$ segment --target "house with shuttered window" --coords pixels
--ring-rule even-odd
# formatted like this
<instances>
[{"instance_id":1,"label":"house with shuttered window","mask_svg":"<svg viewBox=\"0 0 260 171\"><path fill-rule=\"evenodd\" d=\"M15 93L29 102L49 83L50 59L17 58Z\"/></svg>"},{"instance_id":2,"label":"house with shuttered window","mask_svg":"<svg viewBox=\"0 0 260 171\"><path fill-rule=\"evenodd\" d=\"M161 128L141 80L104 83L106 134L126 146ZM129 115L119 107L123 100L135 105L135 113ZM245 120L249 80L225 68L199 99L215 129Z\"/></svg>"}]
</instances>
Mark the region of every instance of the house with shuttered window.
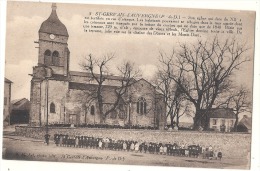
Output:
<instances>
[{"instance_id":1,"label":"house with shuttered window","mask_svg":"<svg viewBox=\"0 0 260 171\"><path fill-rule=\"evenodd\" d=\"M233 129L236 118L235 114L232 109L228 108L213 108L208 111L207 114L209 118L209 127L210 129L214 129L216 131L226 132L230 132Z\"/></svg>"}]
</instances>

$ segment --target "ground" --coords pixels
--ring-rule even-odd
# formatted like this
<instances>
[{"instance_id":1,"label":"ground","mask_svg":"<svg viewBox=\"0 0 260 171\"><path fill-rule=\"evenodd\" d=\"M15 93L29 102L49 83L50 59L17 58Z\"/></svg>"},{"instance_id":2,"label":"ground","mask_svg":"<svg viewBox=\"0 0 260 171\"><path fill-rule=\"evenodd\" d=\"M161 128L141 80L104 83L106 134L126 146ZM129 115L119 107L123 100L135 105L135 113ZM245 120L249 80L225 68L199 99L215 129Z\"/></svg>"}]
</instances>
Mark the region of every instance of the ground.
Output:
<instances>
[{"instance_id":1,"label":"ground","mask_svg":"<svg viewBox=\"0 0 260 171\"><path fill-rule=\"evenodd\" d=\"M185 157L170 156L154 154L119 151L103 150L95 149L91 149L68 147L64 147L56 146L52 141L48 147L43 140L38 140L26 137L16 136L12 130L5 129L3 139L3 159L12 160L19 160L42 161L69 162L88 163L109 164L132 165L166 166L185 167L213 168L231 168L244 169L248 168L246 161L240 158L224 158L220 161L221 160L212 160L199 158Z\"/></svg>"}]
</instances>

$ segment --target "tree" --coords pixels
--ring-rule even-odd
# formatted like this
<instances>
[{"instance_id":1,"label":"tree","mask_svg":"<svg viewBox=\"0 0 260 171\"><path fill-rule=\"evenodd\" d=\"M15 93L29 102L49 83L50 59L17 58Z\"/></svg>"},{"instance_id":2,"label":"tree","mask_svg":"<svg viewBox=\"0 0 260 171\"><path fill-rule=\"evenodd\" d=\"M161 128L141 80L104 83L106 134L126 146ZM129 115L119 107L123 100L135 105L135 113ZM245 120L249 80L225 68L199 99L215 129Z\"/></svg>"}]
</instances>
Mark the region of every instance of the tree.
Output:
<instances>
[{"instance_id":1,"label":"tree","mask_svg":"<svg viewBox=\"0 0 260 171\"><path fill-rule=\"evenodd\" d=\"M104 84L107 79L111 76L111 73L109 73L109 62L111 62L114 57L115 59L114 54L108 54L104 56L100 59L93 58L93 57L90 53L81 64L82 68L89 73L90 73L94 81L96 82L95 91L88 91L91 100L97 100L99 113L100 113L100 123L104 123L107 116L108 115L112 112L119 106L120 102L123 98L123 96L127 94L128 87L132 84L135 79L135 78L139 76L139 72L140 71L135 68L133 63L128 62L124 62L121 66L117 67L119 74L118 79L119 77L118 82L114 89L109 91L114 91L115 95L116 95L115 100L116 101L111 102L111 105L105 105L104 102L104 96L103 96L105 92L104 88L105 86Z\"/></svg>"},{"instance_id":2,"label":"tree","mask_svg":"<svg viewBox=\"0 0 260 171\"><path fill-rule=\"evenodd\" d=\"M177 128L179 124L179 119L181 116L188 115L190 116L190 112L188 112L190 107L190 105L186 102L185 95L180 89L178 85L168 76L172 74L172 68L174 56L174 50L170 57L168 57L166 53L160 52L159 60L161 64L162 65L158 67L158 71L155 78L154 83L159 91L163 96L163 100L166 105L166 118L170 118L170 124L173 129L174 126L176 122L176 124ZM165 59L166 55L168 60L166 61Z\"/></svg>"},{"instance_id":3,"label":"tree","mask_svg":"<svg viewBox=\"0 0 260 171\"><path fill-rule=\"evenodd\" d=\"M162 66L158 67L158 71L154 80L153 81L156 86L157 84L157 87L158 91L162 94L164 103L166 104L166 118L170 117L171 126L173 129L174 123L174 111L173 113L174 107L174 100L173 102L174 96L174 82L168 76L168 74L171 70L170 63L171 65L172 60L170 60L166 62L168 63L163 63ZM160 56L165 55L167 55L160 52ZM172 59L174 58L169 58Z\"/></svg>"},{"instance_id":4,"label":"tree","mask_svg":"<svg viewBox=\"0 0 260 171\"><path fill-rule=\"evenodd\" d=\"M211 109L214 105L215 100L223 93L227 91L230 86L230 81L236 70L239 70L241 65L250 60L245 56L248 49L245 44L241 44L234 38L221 41L216 37L211 41L198 40L196 44L180 44L180 50L175 54L169 57L163 56L162 63L166 64L170 60L174 61L170 64L171 70L168 76L171 79L177 84L181 92L185 94L186 99L190 101L195 106L194 129L199 129L200 127L207 128L209 123L207 112L202 112L202 109L207 111Z\"/></svg>"},{"instance_id":5,"label":"tree","mask_svg":"<svg viewBox=\"0 0 260 171\"><path fill-rule=\"evenodd\" d=\"M251 112L252 105L250 95L251 95L250 91L246 88L242 86L239 87L241 88L235 89L229 93L227 99L218 106L229 108L232 108L235 114L236 118L234 125L234 131L237 131L237 127L238 123L239 115L240 114L244 112Z\"/></svg>"},{"instance_id":6,"label":"tree","mask_svg":"<svg viewBox=\"0 0 260 171\"><path fill-rule=\"evenodd\" d=\"M180 123L179 121L182 116L192 117L192 112L191 105L189 101L185 100L184 95L180 96L182 97L178 97L178 100L175 101L176 105L175 103L175 110L174 112L176 116L175 115L176 119L176 125L179 129L179 123Z\"/></svg>"}]
</instances>

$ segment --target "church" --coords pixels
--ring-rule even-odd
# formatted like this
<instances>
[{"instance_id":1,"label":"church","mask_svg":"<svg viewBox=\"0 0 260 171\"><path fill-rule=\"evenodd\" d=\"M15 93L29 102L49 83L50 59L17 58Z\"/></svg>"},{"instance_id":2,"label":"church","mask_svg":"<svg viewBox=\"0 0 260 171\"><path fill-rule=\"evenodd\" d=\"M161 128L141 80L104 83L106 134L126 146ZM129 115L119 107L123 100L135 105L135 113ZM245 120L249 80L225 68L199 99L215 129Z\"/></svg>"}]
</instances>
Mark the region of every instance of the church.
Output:
<instances>
[{"instance_id":1,"label":"church","mask_svg":"<svg viewBox=\"0 0 260 171\"><path fill-rule=\"evenodd\" d=\"M56 4L52 4L52 10L49 18L42 23L39 30L39 41L38 64L33 69L31 84L30 100L31 104L30 115L30 126L42 126L54 124L65 124L82 125L91 124L93 125L101 123L101 119L97 99L89 100L89 93L86 92L96 91L97 82L93 79L91 74L86 72L70 71L70 52L68 42L69 35L66 27L59 19L57 13L57 8ZM123 127L127 125L135 126L154 127L161 129L165 127L166 119L165 113L166 107L162 95L156 91L156 87L144 79L135 80L128 88L127 93L115 109L106 116L105 120L102 120L102 124L113 125L119 125ZM115 95L116 87L120 85L123 77L111 75L106 75L103 87L102 86L104 108L115 103Z\"/></svg>"}]
</instances>

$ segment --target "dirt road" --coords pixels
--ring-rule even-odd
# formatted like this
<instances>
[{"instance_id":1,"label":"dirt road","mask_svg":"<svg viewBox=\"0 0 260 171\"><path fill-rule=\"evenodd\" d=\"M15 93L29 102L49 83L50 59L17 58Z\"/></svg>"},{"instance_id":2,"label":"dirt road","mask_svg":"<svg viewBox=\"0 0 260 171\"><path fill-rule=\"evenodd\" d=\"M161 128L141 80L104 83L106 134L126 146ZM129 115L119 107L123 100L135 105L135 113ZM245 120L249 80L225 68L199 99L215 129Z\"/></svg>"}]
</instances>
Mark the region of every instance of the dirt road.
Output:
<instances>
[{"instance_id":1,"label":"dirt road","mask_svg":"<svg viewBox=\"0 0 260 171\"><path fill-rule=\"evenodd\" d=\"M14 160L44 161L67 162L88 163L109 164L132 165L164 166L187 167L212 168L231 168L244 169L248 168L247 163L239 158L224 158L220 161L221 160L211 160L199 158L185 157L170 156L154 154L119 151L103 150L95 149L91 149L68 147L64 147L56 146L53 142L48 146L42 141L44 140L39 140L17 136L10 134L3 136L3 159Z\"/></svg>"}]
</instances>

